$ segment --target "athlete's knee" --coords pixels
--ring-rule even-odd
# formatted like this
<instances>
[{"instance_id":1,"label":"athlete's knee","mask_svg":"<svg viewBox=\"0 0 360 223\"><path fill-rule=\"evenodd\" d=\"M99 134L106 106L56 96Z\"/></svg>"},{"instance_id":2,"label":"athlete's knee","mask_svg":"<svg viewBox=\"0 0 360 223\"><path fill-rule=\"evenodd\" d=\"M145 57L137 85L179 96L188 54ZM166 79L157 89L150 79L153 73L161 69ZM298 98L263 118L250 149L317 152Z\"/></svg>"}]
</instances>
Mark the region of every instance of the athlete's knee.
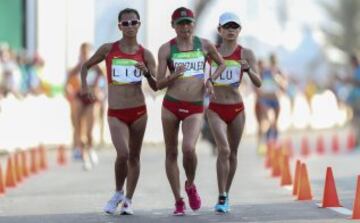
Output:
<instances>
[{"instance_id":1,"label":"athlete's knee","mask_svg":"<svg viewBox=\"0 0 360 223\"><path fill-rule=\"evenodd\" d=\"M170 151L166 151L166 159L169 161L176 161L178 156L178 151L176 150L172 150Z\"/></svg>"},{"instance_id":2,"label":"athlete's knee","mask_svg":"<svg viewBox=\"0 0 360 223\"><path fill-rule=\"evenodd\" d=\"M127 152L121 151L120 153L118 150L117 154L117 158L116 156L117 161L122 162L127 162L129 159L129 153Z\"/></svg>"},{"instance_id":3,"label":"athlete's knee","mask_svg":"<svg viewBox=\"0 0 360 223\"><path fill-rule=\"evenodd\" d=\"M229 148L225 146L223 147L217 147L219 148L218 157L221 159L229 159L231 153Z\"/></svg>"},{"instance_id":4,"label":"athlete's knee","mask_svg":"<svg viewBox=\"0 0 360 223\"><path fill-rule=\"evenodd\" d=\"M138 153L130 153L129 156L129 162L132 164L138 164L140 161L140 154Z\"/></svg>"},{"instance_id":5,"label":"athlete's knee","mask_svg":"<svg viewBox=\"0 0 360 223\"><path fill-rule=\"evenodd\" d=\"M229 155L230 160L236 161L237 159L237 151L232 151Z\"/></svg>"},{"instance_id":6,"label":"athlete's knee","mask_svg":"<svg viewBox=\"0 0 360 223\"><path fill-rule=\"evenodd\" d=\"M187 146L189 147L184 146L183 151L183 157L186 159L190 159L194 158L195 155L196 157L195 151L195 147L191 146Z\"/></svg>"}]
</instances>

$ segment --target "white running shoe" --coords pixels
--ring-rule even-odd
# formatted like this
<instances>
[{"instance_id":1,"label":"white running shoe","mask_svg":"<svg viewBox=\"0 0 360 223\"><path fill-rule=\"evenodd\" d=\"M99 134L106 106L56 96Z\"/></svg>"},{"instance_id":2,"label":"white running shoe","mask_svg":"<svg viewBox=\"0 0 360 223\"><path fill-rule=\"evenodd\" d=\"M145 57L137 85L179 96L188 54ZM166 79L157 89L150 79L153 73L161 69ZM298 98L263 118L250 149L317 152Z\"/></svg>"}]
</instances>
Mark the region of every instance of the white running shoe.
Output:
<instances>
[{"instance_id":1,"label":"white running shoe","mask_svg":"<svg viewBox=\"0 0 360 223\"><path fill-rule=\"evenodd\" d=\"M91 170L93 166L88 155L86 154L84 154L83 161L83 167L85 171L89 171Z\"/></svg>"},{"instance_id":2,"label":"white running shoe","mask_svg":"<svg viewBox=\"0 0 360 223\"><path fill-rule=\"evenodd\" d=\"M117 191L107 203L103 209L105 213L110 214L114 214L119 204L120 203L124 200L125 196L124 197L123 191Z\"/></svg>"},{"instance_id":3,"label":"white running shoe","mask_svg":"<svg viewBox=\"0 0 360 223\"><path fill-rule=\"evenodd\" d=\"M123 204L121 208L120 214L123 215L133 215L134 213L132 208L132 204L131 200L125 197Z\"/></svg>"},{"instance_id":4,"label":"white running shoe","mask_svg":"<svg viewBox=\"0 0 360 223\"><path fill-rule=\"evenodd\" d=\"M94 149L90 149L89 153L89 157L91 162L93 165L97 165L99 162L98 156Z\"/></svg>"}]
</instances>

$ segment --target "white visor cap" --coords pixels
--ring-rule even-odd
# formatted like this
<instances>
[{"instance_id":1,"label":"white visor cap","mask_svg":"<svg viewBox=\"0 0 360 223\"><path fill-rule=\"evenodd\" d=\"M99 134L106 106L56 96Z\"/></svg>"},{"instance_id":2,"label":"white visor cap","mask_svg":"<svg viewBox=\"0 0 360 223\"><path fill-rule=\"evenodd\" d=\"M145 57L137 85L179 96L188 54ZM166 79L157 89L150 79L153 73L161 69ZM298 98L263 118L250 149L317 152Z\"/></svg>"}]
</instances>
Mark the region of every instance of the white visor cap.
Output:
<instances>
[{"instance_id":1,"label":"white visor cap","mask_svg":"<svg viewBox=\"0 0 360 223\"><path fill-rule=\"evenodd\" d=\"M219 25L222 26L228 23L233 22L237 24L241 27L241 22L239 18L236 14L230 12L226 12L222 14L219 18Z\"/></svg>"}]
</instances>

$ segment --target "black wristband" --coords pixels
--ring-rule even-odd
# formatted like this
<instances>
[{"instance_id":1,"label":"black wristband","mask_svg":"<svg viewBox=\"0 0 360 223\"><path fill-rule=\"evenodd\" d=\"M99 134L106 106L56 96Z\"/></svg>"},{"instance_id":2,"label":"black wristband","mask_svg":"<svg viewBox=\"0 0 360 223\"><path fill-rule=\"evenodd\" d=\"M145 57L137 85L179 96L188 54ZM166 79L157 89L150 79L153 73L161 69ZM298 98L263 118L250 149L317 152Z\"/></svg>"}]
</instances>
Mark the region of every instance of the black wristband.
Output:
<instances>
[{"instance_id":1,"label":"black wristband","mask_svg":"<svg viewBox=\"0 0 360 223\"><path fill-rule=\"evenodd\" d=\"M148 71L143 73L144 77L148 78L151 77L151 74L149 70Z\"/></svg>"},{"instance_id":2,"label":"black wristband","mask_svg":"<svg viewBox=\"0 0 360 223\"><path fill-rule=\"evenodd\" d=\"M242 70L244 71L242 72L245 72L249 73L250 71L250 67Z\"/></svg>"}]
</instances>

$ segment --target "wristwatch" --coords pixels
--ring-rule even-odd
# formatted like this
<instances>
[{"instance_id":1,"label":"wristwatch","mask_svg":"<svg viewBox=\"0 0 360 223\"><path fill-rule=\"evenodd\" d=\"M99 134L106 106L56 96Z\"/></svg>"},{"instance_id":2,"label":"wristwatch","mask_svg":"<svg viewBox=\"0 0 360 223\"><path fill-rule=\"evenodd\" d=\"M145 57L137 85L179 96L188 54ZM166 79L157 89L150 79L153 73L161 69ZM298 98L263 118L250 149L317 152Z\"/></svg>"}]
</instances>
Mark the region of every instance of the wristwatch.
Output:
<instances>
[{"instance_id":1,"label":"wristwatch","mask_svg":"<svg viewBox=\"0 0 360 223\"><path fill-rule=\"evenodd\" d=\"M249 72L251 68L249 67L245 69L243 69L243 73L244 72L250 73Z\"/></svg>"}]
</instances>

